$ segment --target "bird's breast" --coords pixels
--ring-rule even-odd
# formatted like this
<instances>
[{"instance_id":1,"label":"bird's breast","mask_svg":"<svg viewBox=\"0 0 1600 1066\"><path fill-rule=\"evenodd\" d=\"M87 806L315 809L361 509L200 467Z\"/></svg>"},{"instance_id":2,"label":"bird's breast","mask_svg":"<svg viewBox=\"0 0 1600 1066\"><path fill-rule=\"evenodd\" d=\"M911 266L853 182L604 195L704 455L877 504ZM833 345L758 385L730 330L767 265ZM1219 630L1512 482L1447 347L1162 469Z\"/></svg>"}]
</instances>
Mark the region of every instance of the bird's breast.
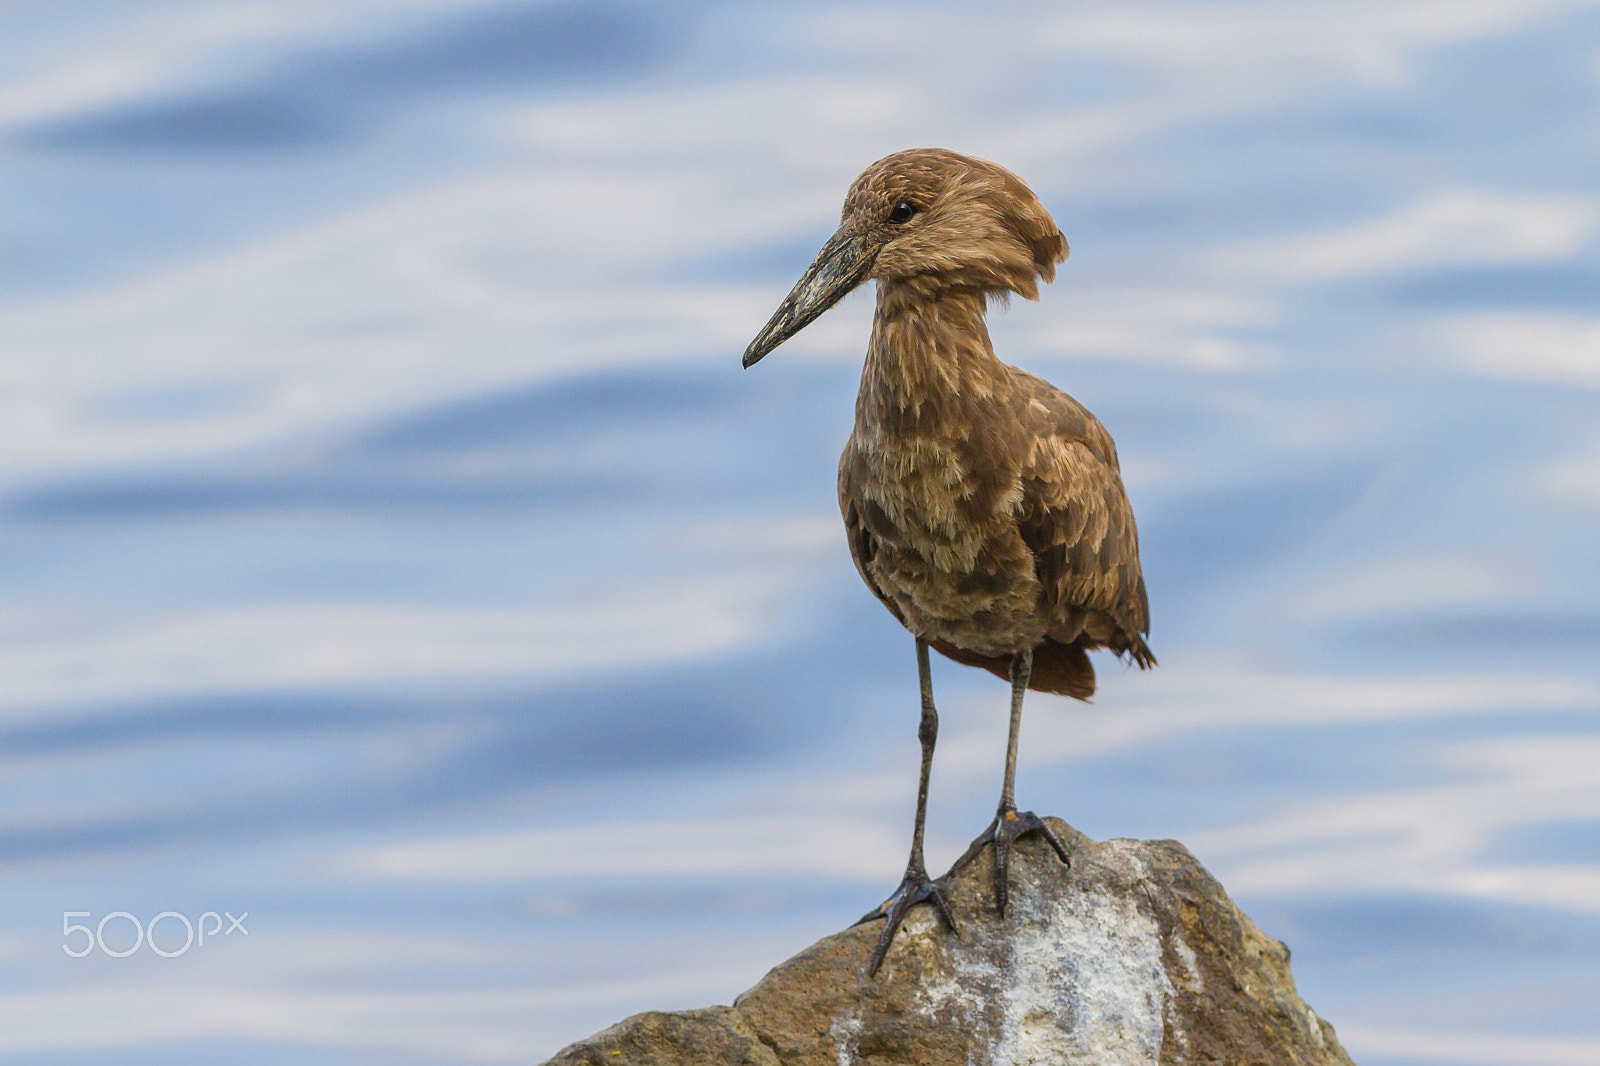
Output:
<instances>
[{"instance_id":1,"label":"bird's breast","mask_svg":"<svg viewBox=\"0 0 1600 1066\"><path fill-rule=\"evenodd\" d=\"M840 475L841 507L854 509L873 545L869 559L858 558L863 574L879 593L894 602L913 632L991 654L1007 653L1037 641L1044 628L1033 556L1018 532L1016 516L1023 502L1019 462L985 451L980 438L951 434L904 434L859 424L842 456Z\"/></svg>"},{"instance_id":2,"label":"bird's breast","mask_svg":"<svg viewBox=\"0 0 1600 1066\"><path fill-rule=\"evenodd\" d=\"M951 571L970 571L977 563L983 545L1009 524L1019 492L1018 479L992 468L986 470L960 442L928 437L896 438L886 434L856 432L842 460L849 469L855 493L865 505L870 528L882 543L926 555L929 564Z\"/></svg>"}]
</instances>

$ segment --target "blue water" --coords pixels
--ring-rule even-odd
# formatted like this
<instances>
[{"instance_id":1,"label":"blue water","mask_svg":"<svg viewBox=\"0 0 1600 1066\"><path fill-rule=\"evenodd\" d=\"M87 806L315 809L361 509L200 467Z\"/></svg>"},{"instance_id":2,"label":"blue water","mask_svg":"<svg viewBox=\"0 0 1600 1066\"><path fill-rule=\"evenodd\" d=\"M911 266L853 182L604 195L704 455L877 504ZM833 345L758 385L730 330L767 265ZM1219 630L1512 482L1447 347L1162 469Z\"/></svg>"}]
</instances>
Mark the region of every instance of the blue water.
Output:
<instances>
[{"instance_id":1,"label":"blue water","mask_svg":"<svg viewBox=\"0 0 1600 1066\"><path fill-rule=\"evenodd\" d=\"M475 2L55 2L0 9L0 1059L19 1062L530 1062L635 1010L726 1003L774 964L874 905L899 876L914 800L916 699L911 641L858 582L832 499L872 303L859 293L748 373L737 356L830 231L849 180L888 151L936 143L1002 161L1033 183L1074 247L1054 287L994 317L996 348L1089 404L1116 436L1140 526L1160 670L1142 675L1105 658L1095 704L1029 700L1018 799L1093 834L1185 840L1265 930L1291 944L1299 988L1364 1066L1443 1063L1555 1066L1600 1061L1600 4L1578 2L777 6ZM935 665L943 722L929 822L931 863L947 863L987 820L999 785L1005 689L987 674ZM126 957L63 952L115 912L249 915L185 951L179 917ZM110 952L133 943L120 916L101 932Z\"/></svg>"}]
</instances>

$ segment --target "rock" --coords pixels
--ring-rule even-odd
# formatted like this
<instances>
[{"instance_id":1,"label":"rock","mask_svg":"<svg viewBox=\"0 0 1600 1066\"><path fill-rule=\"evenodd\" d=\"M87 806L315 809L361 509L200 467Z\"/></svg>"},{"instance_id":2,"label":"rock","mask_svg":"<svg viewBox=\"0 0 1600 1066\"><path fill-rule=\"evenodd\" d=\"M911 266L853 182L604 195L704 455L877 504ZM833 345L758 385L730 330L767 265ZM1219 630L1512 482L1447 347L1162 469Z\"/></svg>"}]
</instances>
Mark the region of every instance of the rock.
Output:
<instances>
[{"instance_id":1,"label":"rock","mask_svg":"<svg viewBox=\"0 0 1600 1066\"><path fill-rule=\"evenodd\" d=\"M1038 838L1025 838L1012 854L1009 915L1004 921L994 912L992 850L950 883L948 899L960 930L959 938L940 928L930 907L918 907L907 917L876 979L866 978L865 965L882 925L878 921L827 937L776 968L728 1007L637 1015L558 1053L545 1066L740 1064L747 1066L1009 1066L1013 1064L1214 1064L1218 1066L1352 1066L1332 1029L1299 998L1291 976L1287 946L1263 934L1184 847L1175 841L1093 841L1056 819L1049 820L1072 854L1067 869Z\"/></svg>"}]
</instances>

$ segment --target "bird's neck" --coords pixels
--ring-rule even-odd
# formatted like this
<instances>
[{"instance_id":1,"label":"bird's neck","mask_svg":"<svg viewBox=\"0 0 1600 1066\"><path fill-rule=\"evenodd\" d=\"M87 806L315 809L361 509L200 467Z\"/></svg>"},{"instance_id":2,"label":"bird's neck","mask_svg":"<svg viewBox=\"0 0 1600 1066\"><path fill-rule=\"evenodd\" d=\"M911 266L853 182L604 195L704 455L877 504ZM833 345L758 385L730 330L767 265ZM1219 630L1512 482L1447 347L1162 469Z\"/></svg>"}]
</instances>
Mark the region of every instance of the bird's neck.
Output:
<instances>
[{"instance_id":1,"label":"bird's neck","mask_svg":"<svg viewBox=\"0 0 1600 1066\"><path fill-rule=\"evenodd\" d=\"M1005 367L994 354L985 320L986 302L983 293L971 290L950 290L929 294L895 282L878 282L877 305L857 403L857 424L882 427L920 421L945 410L954 402L966 406L1002 396L1010 391Z\"/></svg>"}]
</instances>

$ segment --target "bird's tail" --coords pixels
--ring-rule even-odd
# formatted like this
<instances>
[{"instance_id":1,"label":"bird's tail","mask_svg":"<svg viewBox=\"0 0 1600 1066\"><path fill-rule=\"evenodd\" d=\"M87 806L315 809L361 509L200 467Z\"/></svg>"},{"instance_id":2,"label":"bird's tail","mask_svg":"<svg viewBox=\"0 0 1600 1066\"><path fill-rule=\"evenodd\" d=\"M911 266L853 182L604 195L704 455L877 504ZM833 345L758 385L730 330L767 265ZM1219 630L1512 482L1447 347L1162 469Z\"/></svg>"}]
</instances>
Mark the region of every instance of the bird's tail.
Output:
<instances>
[{"instance_id":1,"label":"bird's tail","mask_svg":"<svg viewBox=\"0 0 1600 1066\"><path fill-rule=\"evenodd\" d=\"M1141 636L1135 634L1131 636L1128 647L1124 650L1120 650L1118 654L1125 654L1131 657L1134 662L1141 670L1148 669L1158 665L1157 659Z\"/></svg>"},{"instance_id":2,"label":"bird's tail","mask_svg":"<svg viewBox=\"0 0 1600 1066\"><path fill-rule=\"evenodd\" d=\"M1063 644L1048 638L1034 649L1028 689L1063 695L1086 701L1095 693L1096 683L1094 670L1084 647L1080 643ZM960 663L985 669L1005 680L1010 681L1011 656L986 656L959 648L941 641L933 641L931 646L948 658Z\"/></svg>"}]
</instances>

